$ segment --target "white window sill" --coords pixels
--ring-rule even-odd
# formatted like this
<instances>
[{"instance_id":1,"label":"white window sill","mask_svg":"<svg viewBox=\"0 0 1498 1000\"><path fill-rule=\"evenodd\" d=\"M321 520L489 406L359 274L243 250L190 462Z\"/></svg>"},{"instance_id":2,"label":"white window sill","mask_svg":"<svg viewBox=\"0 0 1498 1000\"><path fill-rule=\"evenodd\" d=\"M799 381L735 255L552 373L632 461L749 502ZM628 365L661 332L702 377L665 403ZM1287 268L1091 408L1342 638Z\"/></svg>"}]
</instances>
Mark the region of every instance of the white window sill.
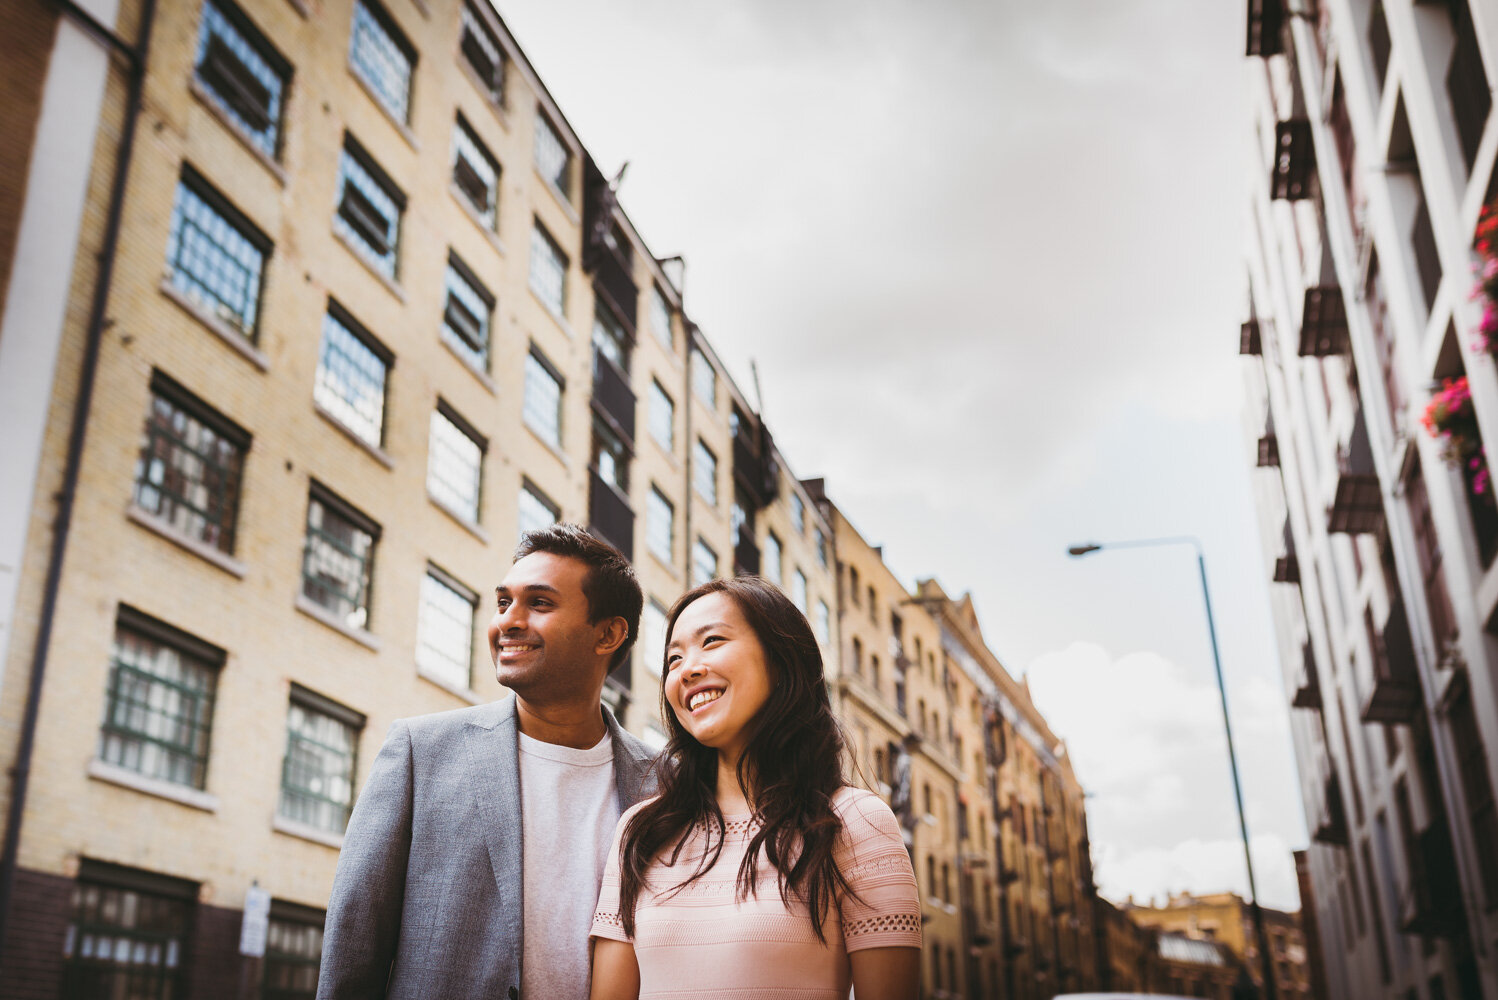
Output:
<instances>
[{"instance_id":1,"label":"white window sill","mask_svg":"<svg viewBox=\"0 0 1498 1000\"><path fill-rule=\"evenodd\" d=\"M370 252L357 241L344 233L341 226L335 222L332 226L332 231L340 243L393 295L404 305L407 298L401 286L390 276L385 274L370 257Z\"/></svg>"},{"instance_id":2,"label":"white window sill","mask_svg":"<svg viewBox=\"0 0 1498 1000\"><path fill-rule=\"evenodd\" d=\"M251 154L277 181L284 189L288 180L285 169L260 147L254 140L224 109L222 104L200 81L195 73L189 80L189 91ZM284 116L280 124L284 127Z\"/></svg>"},{"instance_id":3,"label":"white window sill","mask_svg":"<svg viewBox=\"0 0 1498 1000\"><path fill-rule=\"evenodd\" d=\"M314 399L313 406L318 415L330 423L350 440L387 468L393 469L394 465L393 459L381 448L368 442L352 428L347 425L328 409Z\"/></svg>"},{"instance_id":4,"label":"white window sill","mask_svg":"<svg viewBox=\"0 0 1498 1000\"><path fill-rule=\"evenodd\" d=\"M311 601L299 592L294 603L297 610L354 641L377 653L381 647L380 638L367 631L352 627L341 621L325 609Z\"/></svg>"},{"instance_id":5,"label":"white window sill","mask_svg":"<svg viewBox=\"0 0 1498 1000\"><path fill-rule=\"evenodd\" d=\"M87 774L91 778L208 812L217 812L220 800L215 796L202 791L159 779L150 778L125 768L94 758L88 762Z\"/></svg>"},{"instance_id":6,"label":"white window sill","mask_svg":"<svg viewBox=\"0 0 1498 1000\"><path fill-rule=\"evenodd\" d=\"M461 512L455 510L428 490L428 499L437 508L480 541L487 545L491 541L488 532L480 525Z\"/></svg>"},{"instance_id":7,"label":"white window sill","mask_svg":"<svg viewBox=\"0 0 1498 1000\"><path fill-rule=\"evenodd\" d=\"M506 250L503 243L494 228L478 211L464 193L450 182L448 190L450 194L466 215L482 233L497 253L501 256L506 256ZM499 192L497 182L495 196L498 197Z\"/></svg>"},{"instance_id":8,"label":"white window sill","mask_svg":"<svg viewBox=\"0 0 1498 1000\"><path fill-rule=\"evenodd\" d=\"M312 826L283 817L278 814L272 820L272 829L277 832L336 849L342 849L345 835L331 833Z\"/></svg>"},{"instance_id":9,"label":"white window sill","mask_svg":"<svg viewBox=\"0 0 1498 1000\"><path fill-rule=\"evenodd\" d=\"M168 275L163 278L160 288L161 292L228 345L262 371L269 370L269 361L266 355L256 348L245 335L210 313L199 303L178 289Z\"/></svg>"},{"instance_id":10,"label":"white window sill","mask_svg":"<svg viewBox=\"0 0 1498 1000\"><path fill-rule=\"evenodd\" d=\"M552 180L541 174L533 161L532 166L534 175L551 195L573 225L581 225L576 209L565 192L558 188ZM577 155L569 149L569 154L575 171L578 160Z\"/></svg>"},{"instance_id":11,"label":"white window sill","mask_svg":"<svg viewBox=\"0 0 1498 1000\"><path fill-rule=\"evenodd\" d=\"M557 310L552 304L543 299L539 293L528 284L528 291L532 298L557 325L569 340L575 340L576 336L573 330L562 311Z\"/></svg>"},{"instance_id":12,"label":"white window sill","mask_svg":"<svg viewBox=\"0 0 1498 1000\"><path fill-rule=\"evenodd\" d=\"M417 677L439 688L447 693L474 705L484 704L485 700L473 690L453 684L448 680L433 672L426 671L419 663L416 668Z\"/></svg>"},{"instance_id":13,"label":"white window sill","mask_svg":"<svg viewBox=\"0 0 1498 1000\"><path fill-rule=\"evenodd\" d=\"M554 443L548 440L538 431L529 424L523 421L525 428L532 438L540 444L560 462L563 467L570 470L571 464L569 456L563 452L559 444Z\"/></svg>"},{"instance_id":14,"label":"white window sill","mask_svg":"<svg viewBox=\"0 0 1498 1000\"><path fill-rule=\"evenodd\" d=\"M397 131L413 151L420 152L420 144L408 124L397 117L395 113L385 104L383 99L379 94L363 77L351 60L347 65L348 71L388 121Z\"/></svg>"},{"instance_id":15,"label":"white window sill","mask_svg":"<svg viewBox=\"0 0 1498 1000\"><path fill-rule=\"evenodd\" d=\"M188 536L159 516L133 503L127 508L126 515L129 520L209 562L236 577L242 579L246 576L247 568L245 564L195 538Z\"/></svg>"},{"instance_id":16,"label":"white window sill","mask_svg":"<svg viewBox=\"0 0 1498 1000\"><path fill-rule=\"evenodd\" d=\"M439 330L439 340L452 356L456 358L488 391L492 395L498 396L497 386L492 377L486 372L475 366L472 361L451 344L446 336Z\"/></svg>"}]
</instances>

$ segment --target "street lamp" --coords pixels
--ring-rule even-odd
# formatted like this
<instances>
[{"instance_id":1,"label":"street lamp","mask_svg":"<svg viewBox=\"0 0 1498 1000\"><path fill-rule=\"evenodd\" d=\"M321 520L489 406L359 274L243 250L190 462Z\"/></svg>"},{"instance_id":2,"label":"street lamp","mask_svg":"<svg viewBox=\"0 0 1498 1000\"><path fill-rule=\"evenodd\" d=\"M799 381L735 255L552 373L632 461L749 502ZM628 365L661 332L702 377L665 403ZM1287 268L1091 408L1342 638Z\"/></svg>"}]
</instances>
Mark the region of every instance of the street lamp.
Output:
<instances>
[{"instance_id":1,"label":"street lamp","mask_svg":"<svg viewBox=\"0 0 1498 1000\"><path fill-rule=\"evenodd\" d=\"M1276 1000L1277 994L1267 936L1261 910L1258 903L1239 774L1228 711L1225 687L1201 543L1193 536L1177 536L1103 543L1089 543L1068 547L1068 553L1073 557L1082 557L1104 549L1191 545L1196 552L1221 704L1229 758L1247 872L1251 912L1254 923L1267 999Z\"/></svg>"}]
</instances>

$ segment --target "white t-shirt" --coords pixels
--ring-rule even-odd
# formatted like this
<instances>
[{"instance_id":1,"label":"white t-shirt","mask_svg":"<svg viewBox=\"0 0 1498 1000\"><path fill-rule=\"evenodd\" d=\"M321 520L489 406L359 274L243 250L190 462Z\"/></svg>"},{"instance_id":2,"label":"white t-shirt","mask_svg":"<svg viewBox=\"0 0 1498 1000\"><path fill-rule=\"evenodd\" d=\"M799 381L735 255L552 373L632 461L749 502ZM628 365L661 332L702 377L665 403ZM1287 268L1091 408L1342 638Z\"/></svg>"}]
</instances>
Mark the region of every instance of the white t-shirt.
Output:
<instances>
[{"instance_id":1,"label":"white t-shirt","mask_svg":"<svg viewBox=\"0 0 1498 1000\"><path fill-rule=\"evenodd\" d=\"M606 733L598 744L585 750L545 743L518 733L523 835L523 941L521 997L527 1000L586 1000L589 990L589 933L612 835L621 813L615 785L612 738Z\"/></svg>"}]
</instances>

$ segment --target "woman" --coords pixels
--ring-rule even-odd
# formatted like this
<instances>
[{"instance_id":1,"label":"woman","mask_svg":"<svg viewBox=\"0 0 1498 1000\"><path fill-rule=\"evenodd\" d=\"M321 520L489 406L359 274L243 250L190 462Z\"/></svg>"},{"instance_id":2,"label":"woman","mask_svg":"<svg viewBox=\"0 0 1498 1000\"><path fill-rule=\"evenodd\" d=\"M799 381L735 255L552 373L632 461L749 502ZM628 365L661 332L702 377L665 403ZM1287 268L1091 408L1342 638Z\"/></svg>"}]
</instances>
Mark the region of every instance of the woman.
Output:
<instances>
[{"instance_id":1,"label":"woman","mask_svg":"<svg viewBox=\"0 0 1498 1000\"><path fill-rule=\"evenodd\" d=\"M757 577L712 580L679 598L669 615L661 703L670 741L662 756L660 794L630 809L619 820L594 923L592 1000L731 995L736 1000L846 998L851 984L859 1000L908 1000L917 994L921 940L917 886L895 816L880 798L844 783L841 766L843 743L829 702L818 644L806 619L778 589Z\"/></svg>"}]
</instances>

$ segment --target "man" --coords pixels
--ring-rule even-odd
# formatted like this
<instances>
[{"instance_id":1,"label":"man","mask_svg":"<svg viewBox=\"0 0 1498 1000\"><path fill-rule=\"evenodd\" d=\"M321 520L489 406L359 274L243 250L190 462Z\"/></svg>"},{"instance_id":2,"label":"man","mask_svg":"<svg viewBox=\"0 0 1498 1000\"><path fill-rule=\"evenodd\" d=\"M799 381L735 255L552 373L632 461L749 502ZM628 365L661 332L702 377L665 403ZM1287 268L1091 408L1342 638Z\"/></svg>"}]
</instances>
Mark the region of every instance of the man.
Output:
<instances>
[{"instance_id":1,"label":"man","mask_svg":"<svg viewBox=\"0 0 1498 1000\"><path fill-rule=\"evenodd\" d=\"M574 525L561 524L526 534L497 593L497 611L487 630L498 681L514 693L499 702L394 722L351 815L328 909L318 993L320 1000L391 998L585 1000L588 989L588 935L612 832L621 812L646 794L652 754L623 730L599 702L606 673L625 660L637 633L643 598L629 563L618 551Z\"/></svg>"}]
</instances>

